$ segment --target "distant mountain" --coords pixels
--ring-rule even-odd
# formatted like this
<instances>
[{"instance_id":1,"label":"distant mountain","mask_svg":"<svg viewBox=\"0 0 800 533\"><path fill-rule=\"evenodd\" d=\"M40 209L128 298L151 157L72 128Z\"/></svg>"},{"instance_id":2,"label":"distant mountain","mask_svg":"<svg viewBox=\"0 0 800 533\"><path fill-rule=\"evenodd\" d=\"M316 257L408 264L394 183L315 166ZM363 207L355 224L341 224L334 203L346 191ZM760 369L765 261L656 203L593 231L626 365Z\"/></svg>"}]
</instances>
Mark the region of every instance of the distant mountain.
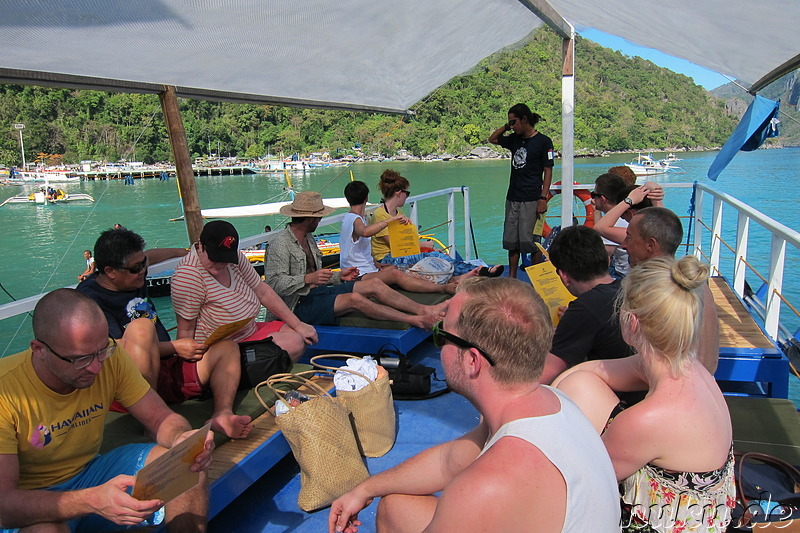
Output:
<instances>
[{"instance_id":1,"label":"distant mountain","mask_svg":"<svg viewBox=\"0 0 800 533\"><path fill-rule=\"evenodd\" d=\"M774 100L780 100L781 104L779 119L781 120L780 130L781 136L768 140L769 145L784 146L800 146L800 111L797 106L800 102L800 73L795 71L780 78L760 91L761 96ZM710 94L724 102L727 110L734 115L740 118L753 98L750 94L746 92L735 83L732 82L711 90Z\"/></svg>"}]
</instances>

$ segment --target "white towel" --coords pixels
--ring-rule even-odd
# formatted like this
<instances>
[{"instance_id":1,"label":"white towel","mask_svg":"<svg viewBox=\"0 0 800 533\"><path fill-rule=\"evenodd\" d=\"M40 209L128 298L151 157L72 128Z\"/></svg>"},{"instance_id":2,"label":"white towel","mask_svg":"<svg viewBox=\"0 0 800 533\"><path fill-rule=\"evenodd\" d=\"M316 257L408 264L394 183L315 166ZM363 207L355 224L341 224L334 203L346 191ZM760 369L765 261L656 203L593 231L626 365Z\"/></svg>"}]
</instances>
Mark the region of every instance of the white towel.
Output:
<instances>
[{"instance_id":1,"label":"white towel","mask_svg":"<svg viewBox=\"0 0 800 533\"><path fill-rule=\"evenodd\" d=\"M337 391L356 391L368 385L370 383L360 376L344 370L337 370L334 375L334 381ZM377 380L377 363L371 356L367 356L361 359L354 358L348 359L344 368L357 372L367 377L371 381Z\"/></svg>"}]
</instances>

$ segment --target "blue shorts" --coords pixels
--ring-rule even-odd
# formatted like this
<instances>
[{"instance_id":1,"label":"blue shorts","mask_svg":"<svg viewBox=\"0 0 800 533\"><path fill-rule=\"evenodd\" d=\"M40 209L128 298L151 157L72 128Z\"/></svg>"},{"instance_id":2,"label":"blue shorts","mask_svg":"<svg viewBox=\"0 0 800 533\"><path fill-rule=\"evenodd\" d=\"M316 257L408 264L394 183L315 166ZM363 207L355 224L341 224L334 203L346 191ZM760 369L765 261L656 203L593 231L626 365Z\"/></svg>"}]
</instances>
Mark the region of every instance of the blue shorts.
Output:
<instances>
[{"instance_id":1,"label":"blue shorts","mask_svg":"<svg viewBox=\"0 0 800 533\"><path fill-rule=\"evenodd\" d=\"M131 444L120 447L92 459L79 474L64 482L47 488L46 490L67 492L98 486L119 475L135 475L145 464L148 455L155 445L153 442L146 444ZM164 512L163 507L138 526L122 526L107 520L100 515L92 514L70 520L68 524L72 532L97 532L116 531L145 526L160 524L164 518ZM0 533L16 532L20 529L0 529Z\"/></svg>"},{"instance_id":2,"label":"blue shorts","mask_svg":"<svg viewBox=\"0 0 800 533\"><path fill-rule=\"evenodd\" d=\"M339 325L339 321L334 312L335 298L342 294L348 294L353 293L355 282L345 282L340 284L323 286L314 288L306 295L301 297L294 309L294 314L303 322L313 325L330 325L335 326Z\"/></svg>"}]
</instances>

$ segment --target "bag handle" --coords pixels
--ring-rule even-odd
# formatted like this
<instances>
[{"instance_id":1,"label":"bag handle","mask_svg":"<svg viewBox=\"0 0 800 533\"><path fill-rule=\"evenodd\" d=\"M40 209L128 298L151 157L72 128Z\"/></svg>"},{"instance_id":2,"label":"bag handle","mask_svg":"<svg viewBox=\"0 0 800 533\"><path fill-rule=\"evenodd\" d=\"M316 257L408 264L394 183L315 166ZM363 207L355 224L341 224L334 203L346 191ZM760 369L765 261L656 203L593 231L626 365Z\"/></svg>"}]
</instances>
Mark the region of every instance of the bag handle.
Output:
<instances>
[{"instance_id":1,"label":"bag handle","mask_svg":"<svg viewBox=\"0 0 800 533\"><path fill-rule=\"evenodd\" d=\"M347 372L360 377L367 381L370 385L374 386L376 380L371 379L365 375L354 370L344 367L332 367L323 365L317 362L320 359L334 358L355 359L362 359L361 357L348 354L322 354L310 358L311 364L321 369L327 370L331 372L342 371Z\"/></svg>"},{"instance_id":2,"label":"bag handle","mask_svg":"<svg viewBox=\"0 0 800 533\"><path fill-rule=\"evenodd\" d=\"M275 374L254 387L255 396L266 410L270 408L264 400L259 392L259 387L266 386L279 400L285 400L286 391L275 388L277 384L284 383L295 385L306 386L320 397L328 397L330 401L334 401L330 393L306 376L307 375L313 376L317 374L317 371L312 370L298 373L287 373Z\"/></svg>"},{"instance_id":3,"label":"bag handle","mask_svg":"<svg viewBox=\"0 0 800 533\"><path fill-rule=\"evenodd\" d=\"M760 462L774 467L787 475L791 478L794 485L794 493L800 492L800 471L794 466L776 457L770 455L757 452L734 452L735 461L739 464L736 473L736 479L735 488L737 499L741 504L743 508L743 513L738 527L748 526L752 523L753 517L748 508L748 501L744 495L743 482L743 468L744 464L748 459ZM791 502L780 502L781 504L792 503L796 503L800 501L800 496L796 499L793 497Z\"/></svg>"}]
</instances>

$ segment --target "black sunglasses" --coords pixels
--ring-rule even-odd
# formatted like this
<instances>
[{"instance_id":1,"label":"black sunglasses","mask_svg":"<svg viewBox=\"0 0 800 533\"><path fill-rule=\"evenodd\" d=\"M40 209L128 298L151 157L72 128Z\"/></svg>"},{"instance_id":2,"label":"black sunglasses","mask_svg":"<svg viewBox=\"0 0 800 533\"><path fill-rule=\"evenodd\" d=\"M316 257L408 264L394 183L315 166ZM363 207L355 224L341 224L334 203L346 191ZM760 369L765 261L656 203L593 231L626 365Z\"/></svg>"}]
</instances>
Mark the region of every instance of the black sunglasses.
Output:
<instances>
[{"instance_id":1,"label":"black sunglasses","mask_svg":"<svg viewBox=\"0 0 800 533\"><path fill-rule=\"evenodd\" d=\"M590 194L591 198L594 199L604 196L603 194L595 192L596 191L591 191Z\"/></svg>"},{"instance_id":2,"label":"black sunglasses","mask_svg":"<svg viewBox=\"0 0 800 533\"><path fill-rule=\"evenodd\" d=\"M144 260L129 267L117 267L118 270L125 270L134 275L139 273L147 267L148 263L148 259L146 257Z\"/></svg>"},{"instance_id":3,"label":"black sunglasses","mask_svg":"<svg viewBox=\"0 0 800 533\"><path fill-rule=\"evenodd\" d=\"M400 192L404 193L408 196L410 196L410 190L401 190Z\"/></svg>"},{"instance_id":4,"label":"black sunglasses","mask_svg":"<svg viewBox=\"0 0 800 533\"><path fill-rule=\"evenodd\" d=\"M70 358L60 355L45 342L40 339L35 339L45 345L50 352L58 358L74 365L76 369L82 369L88 367L96 357L101 362L102 362L113 354L117 347L115 339L109 338L109 342L106 347L92 354L74 356Z\"/></svg>"},{"instance_id":5,"label":"black sunglasses","mask_svg":"<svg viewBox=\"0 0 800 533\"><path fill-rule=\"evenodd\" d=\"M432 331L433 340L435 347L439 348L443 347L445 343L449 342L464 349L468 349L473 348L479 351L485 358L491 366L495 366L494 360L483 350L474 344L459 337L442 329L443 321L440 321L433 326Z\"/></svg>"},{"instance_id":6,"label":"black sunglasses","mask_svg":"<svg viewBox=\"0 0 800 533\"><path fill-rule=\"evenodd\" d=\"M511 126L515 125L517 119L512 119L508 121L508 125Z\"/></svg>"}]
</instances>

